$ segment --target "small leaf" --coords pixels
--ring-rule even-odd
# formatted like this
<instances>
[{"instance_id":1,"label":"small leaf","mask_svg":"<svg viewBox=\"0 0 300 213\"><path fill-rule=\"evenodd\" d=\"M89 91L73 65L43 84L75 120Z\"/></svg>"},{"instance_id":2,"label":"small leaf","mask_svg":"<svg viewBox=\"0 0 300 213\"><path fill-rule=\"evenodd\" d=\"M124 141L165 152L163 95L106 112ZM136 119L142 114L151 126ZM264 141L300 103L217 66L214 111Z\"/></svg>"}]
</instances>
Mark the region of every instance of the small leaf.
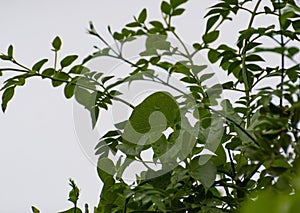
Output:
<instances>
[{"instance_id":1,"label":"small leaf","mask_svg":"<svg viewBox=\"0 0 300 213\"><path fill-rule=\"evenodd\" d=\"M101 81L103 84L113 78L115 77L113 76L105 76L107 77L103 77L101 80Z\"/></svg>"},{"instance_id":2,"label":"small leaf","mask_svg":"<svg viewBox=\"0 0 300 213\"><path fill-rule=\"evenodd\" d=\"M206 32L205 30L206 34L219 19L220 17L220 15L216 15L211 17L210 17L207 22L206 27Z\"/></svg>"},{"instance_id":3,"label":"small leaf","mask_svg":"<svg viewBox=\"0 0 300 213\"><path fill-rule=\"evenodd\" d=\"M189 0L171 0L170 3L173 9L174 9L183 4L187 2Z\"/></svg>"},{"instance_id":4,"label":"small leaf","mask_svg":"<svg viewBox=\"0 0 300 213\"><path fill-rule=\"evenodd\" d=\"M2 55L4 54L0 55L0 59L5 60L11 60L11 57L7 55Z\"/></svg>"},{"instance_id":5,"label":"small leaf","mask_svg":"<svg viewBox=\"0 0 300 213\"><path fill-rule=\"evenodd\" d=\"M212 49L210 50L209 50L208 54L208 58L211 63L216 63L219 59L219 55L221 54L217 51Z\"/></svg>"},{"instance_id":6,"label":"small leaf","mask_svg":"<svg viewBox=\"0 0 300 213\"><path fill-rule=\"evenodd\" d=\"M64 93L66 98L69 99L74 95L75 91L75 87L77 86L73 83L70 83L66 84L66 85L64 89Z\"/></svg>"},{"instance_id":7,"label":"small leaf","mask_svg":"<svg viewBox=\"0 0 300 213\"><path fill-rule=\"evenodd\" d=\"M55 71L53 68L48 68L44 70L42 74L42 78L51 77L54 75Z\"/></svg>"},{"instance_id":8,"label":"small leaf","mask_svg":"<svg viewBox=\"0 0 300 213\"><path fill-rule=\"evenodd\" d=\"M172 16L178 16L183 14L185 10L184 8L179 8L177 9L172 12Z\"/></svg>"},{"instance_id":9,"label":"small leaf","mask_svg":"<svg viewBox=\"0 0 300 213\"><path fill-rule=\"evenodd\" d=\"M266 61L260 56L255 54L251 54L253 55L250 55L246 57L246 61Z\"/></svg>"},{"instance_id":10,"label":"small leaf","mask_svg":"<svg viewBox=\"0 0 300 213\"><path fill-rule=\"evenodd\" d=\"M35 208L37 207L32 206L31 208L33 213L40 213L39 209Z\"/></svg>"},{"instance_id":11,"label":"small leaf","mask_svg":"<svg viewBox=\"0 0 300 213\"><path fill-rule=\"evenodd\" d=\"M62 59L60 63L61 67L62 68L66 67L72 64L78 57L77 55L70 55L68 56L67 56L63 59Z\"/></svg>"},{"instance_id":12,"label":"small leaf","mask_svg":"<svg viewBox=\"0 0 300 213\"><path fill-rule=\"evenodd\" d=\"M11 44L8 48L8 49L7 53L8 51L7 55L11 58L13 58L13 47Z\"/></svg>"},{"instance_id":13,"label":"small leaf","mask_svg":"<svg viewBox=\"0 0 300 213\"><path fill-rule=\"evenodd\" d=\"M210 32L204 35L203 36L202 38L203 40L206 44L214 42L219 36L219 31L214 31Z\"/></svg>"},{"instance_id":14,"label":"small leaf","mask_svg":"<svg viewBox=\"0 0 300 213\"><path fill-rule=\"evenodd\" d=\"M11 100L14 94L14 92L15 86L11 87L10 87L5 90L2 96L2 110L4 113L7 107L8 102Z\"/></svg>"},{"instance_id":15,"label":"small leaf","mask_svg":"<svg viewBox=\"0 0 300 213\"><path fill-rule=\"evenodd\" d=\"M62 43L60 37L58 36L56 36L52 43L52 45L54 49L54 51L59 51L61 47Z\"/></svg>"},{"instance_id":16,"label":"small leaf","mask_svg":"<svg viewBox=\"0 0 300 213\"><path fill-rule=\"evenodd\" d=\"M202 75L201 75L199 80L201 81L199 82L203 82L209 79L214 76L214 73L207 73Z\"/></svg>"},{"instance_id":17,"label":"small leaf","mask_svg":"<svg viewBox=\"0 0 300 213\"><path fill-rule=\"evenodd\" d=\"M140 23L144 23L147 17L147 10L144 8L140 14L138 18L138 22Z\"/></svg>"},{"instance_id":18,"label":"small leaf","mask_svg":"<svg viewBox=\"0 0 300 213\"><path fill-rule=\"evenodd\" d=\"M171 13L172 8L170 4L164 1L161 3L161 11L166 14L168 15L172 14Z\"/></svg>"},{"instance_id":19,"label":"small leaf","mask_svg":"<svg viewBox=\"0 0 300 213\"><path fill-rule=\"evenodd\" d=\"M32 70L38 72L39 72L41 68L48 60L49 59L43 59L41 60L35 64L33 65Z\"/></svg>"}]
</instances>

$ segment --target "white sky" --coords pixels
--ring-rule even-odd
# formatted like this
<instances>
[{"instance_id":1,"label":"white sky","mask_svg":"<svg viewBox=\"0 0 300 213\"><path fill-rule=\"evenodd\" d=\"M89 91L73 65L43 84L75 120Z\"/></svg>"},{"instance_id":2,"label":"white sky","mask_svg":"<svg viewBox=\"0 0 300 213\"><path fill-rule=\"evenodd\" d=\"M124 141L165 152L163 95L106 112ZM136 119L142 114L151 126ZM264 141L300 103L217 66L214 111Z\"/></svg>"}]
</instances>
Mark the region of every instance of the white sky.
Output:
<instances>
[{"instance_id":1,"label":"white sky","mask_svg":"<svg viewBox=\"0 0 300 213\"><path fill-rule=\"evenodd\" d=\"M53 89L48 81L37 79L27 81L25 88L17 88L15 96L9 105L6 114L0 113L0 127L1 131L0 142L1 146L0 153L0 212L18 213L23 212L31 212L30 205L35 205L44 213L51 213L64 210L73 206L67 201L69 189L68 179L73 177L81 190L79 204L82 208L86 202L90 205L90 209L98 203L101 186L101 182L96 173L95 167L81 150L74 128L73 117L73 101L64 99L61 87ZM0 9L0 51L5 52L9 44L13 44L15 48L15 57L24 64L31 66L37 61L43 58L52 57L51 42L57 34L63 39L63 48L60 55L73 54L79 54L81 59L93 51L92 46L99 42L86 34L89 21L93 21L97 29L106 35L106 25L111 25L112 29L117 30L132 20L132 15L138 15L142 8L147 7L150 18L160 18L159 8L160 0L92 0L82 1L60 0L45 1L31 0L23 1L13 0L9 1L2 1ZM182 18L177 20L178 29L186 43L197 41L204 29L204 22L202 18L205 10L212 1L206 0L191 0L187 5L187 12ZM7 65L0 61L0 67Z\"/></svg>"}]
</instances>

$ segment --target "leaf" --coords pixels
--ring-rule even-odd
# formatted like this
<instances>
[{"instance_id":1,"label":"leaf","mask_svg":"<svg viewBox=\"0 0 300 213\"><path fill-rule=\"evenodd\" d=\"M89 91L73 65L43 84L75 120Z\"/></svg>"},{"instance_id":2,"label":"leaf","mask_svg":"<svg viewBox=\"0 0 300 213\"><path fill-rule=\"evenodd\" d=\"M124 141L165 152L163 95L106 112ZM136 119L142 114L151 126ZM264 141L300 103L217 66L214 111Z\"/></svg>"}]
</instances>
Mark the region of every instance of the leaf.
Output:
<instances>
[{"instance_id":1,"label":"leaf","mask_svg":"<svg viewBox=\"0 0 300 213\"><path fill-rule=\"evenodd\" d=\"M221 15L217 15L210 17L207 22L206 25L206 32L205 30L206 33L211 29L214 24L217 24L215 23L219 20L220 16Z\"/></svg>"},{"instance_id":2,"label":"leaf","mask_svg":"<svg viewBox=\"0 0 300 213\"><path fill-rule=\"evenodd\" d=\"M208 58L211 63L215 63L219 60L220 56L219 58L220 53L218 51L211 49L208 51Z\"/></svg>"},{"instance_id":3,"label":"leaf","mask_svg":"<svg viewBox=\"0 0 300 213\"><path fill-rule=\"evenodd\" d=\"M39 72L41 68L48 60L49 59L43 59L33 65L32 70L38 72Z\"/></svg>"},{"instance_id":4,"label":"leaf","mask_svg":"<svg viewBox=\"0 0 300 213\"><path fill-rule=\"evenodd\" d=\"M144 23L147 17L147 10L144 8L141 12L138 18L138 22L140 23Z\"/></svg>"},{"instance_id":5,"label":"leaf","mask_svg":"<svg viewBox=\"0 0 300 213\"><path fill-rule=\"evenodd\" d=\"M206 44L214 42L219 36L219 31L211 31L213 32L206 33L206 34L202 36L202 38L205 44L206 42Z\"/></svg>"},{"instance_id":6,"label":"leaf","mask_svg":"<svg viewBox=\"0 0 300 213\"><path fill-rule=\"evenodd\" d=\"M70 182L69 184L72 188L70 192L69 193L69 198L68 200L74 204L76 207L77 200L78 202L80 192L79 189L75 183L74 180L70 179L69 182Z\"/></svg>"},{"instance_id":7,"label":"leaf","mask_svg":"<svg viewBox=\"0 0 300 213\"><path fill-rule=\"evenodd\" d=\"M246 61L266 61L260 56L255 54L251 54L253 55L250 55L246 57Z\"/></svg>"},{"instance_id":8,"label":"leaf","mask_svg":"<svg viewBox=\"0 0 300 213\"><path fill-rule=\"evenodd\" d=\"M86 107L86 108L90 108L90 99L91 93L87 90L77 86L75 90L75 100L80 104Z\"/></svg>"},{"instance_id":9,"label":"leaf","mask_svg":"<svg viewBox=\"0 0 300 213\"><path fill-rule=\"evenodd\" d=\"M99 158L97 167L98 167L99 170L101 170L110 175L114 175L116 171L115 165L114 165L113 161L108 158L102 157L104 158Z\"/></svg>"},{"instance_id":10,"label":"leaf","mask_svg":"<svg viewBox=\"0 0 300 213\"><path fill-rule=\"evenodd\" d=\"M53 68L48 68L44 70L42 74L42 78L51 77L54 75L55 71Z\"/></svg>"},{"instance_id":11,"label":"leaf","mask_svg":"<svg viewBox=\"0 0 300 213\"><path fill-rule=\"evenodd\" d=\"M69 99L74 95L76 86L75 83L70 83L72 82L68 83L67 83L64 89L64 93L66 98Z\"/></svg>"},{"instance_id":12,"label":"leaf","mask_svg":"<svg viewBox=\"0 0 300 213\"><path fill-rule=\"evenodd\" d=\"M52 43L52 47L54 48L54 51L59 51L61 47L62 43L60 37L58 36L56 36Z\"/></svg>"},{"instance_id":13,"label":"leaf","mask_svg":"<svg viewBox=\"0 0 300 213\"><path fill-rule=\"evenodd\" d=\"M94 129L98 120L99 116L99 111L100 113L99 107L95 106L90 109L90 114L92 122L92 128Z\"/></svg>"},{"instance_id":14,"label":"leaf","mask_svg":"<svg viewBox=\"0 0 300 213\"><path fill-rule=\"evenodd\" d=\"M184 8L179 8L177 9L172 12L172 16L178 16L183 14L185 10Z\"/></svg>"},{"instance_id":15,"label":"leaf","mask_svg":"<svg viewBox=\"0 0 300 213\"><path fill-rule=\"evenodd\" d=\"M201 81L199 82L203 82L213 77L214 75L214 73L207 73L202 75L201 75L199 80Z\"/></svg>"},{"instance_id":16,"label":"leaf","mask_svg":"<svg viewBox=\"0 0 300 213\"><path fill-rule=\"evenodd\" d=\"M200 159L197 157L193 159L190 164L189 173L193 178L200 181L206 189L210 188L214 183L216 177L217 171L216 166L210 161L203 165L199 165L198 160Z\"/></svg>"},{"instance_id":17,"label":"leaf","mask_svg":"<svg viewBox=\"0 0 300 213\"><path fill-rule=\"evenodd\" d=\"M2 96L2 110L4 113L7 107L8 102L11 100L14 94L15 86L14 86L7 88L4 92Z\"/></svg>"},{"instance_id":18,"label":"leaf","mask_svg":"<svg viewBox=\"0 0 300 213\"><path fill-rule=\"evenodd\" d=\"M11 58L13 58L13 47L11 44L8 48L7 55Z\"/></svg>"},{"instance_id":19,"label":"leaf","mask_svg":"<svg viewBox=\"0 0 300 213\"><path fill-rule=\"evenodd\" d=\"M171 13L172 8L170 4L164 1L161 3L161 11L166 14L168 15L172 14Z\"/></svg>"},{"instance_id":20,"label":"leaf","mask_svg":"<svg viewBox=\"0 0 300 213\"><path fill-rule=\"evenodd\" d=\"M40 213L39 209L35 208L37 207L32 206L31 208L33 213Z\"/></svg>"},{"instance_id":21,"label":"leaf","mask_svg":"<svg viewBox=\"0 0 300 213\"><path fill-rule=\"evenodd\" d=\"M78 57L77 55L70 55L68 56L67 56L63 59L62 59L60 63L61 67L62 68L66 67L72 64Z\"/></svg>"},{"instance_id":22,"label":"leaf","mask_svg":"<svg viewBox=\"0 0 300 213\"><path fill-rule=\"evenodd\" d=\"M173 9L174 9L183 4L187 2L189 0L171 0L170 3Z\"/></svg>"}]
</instances>

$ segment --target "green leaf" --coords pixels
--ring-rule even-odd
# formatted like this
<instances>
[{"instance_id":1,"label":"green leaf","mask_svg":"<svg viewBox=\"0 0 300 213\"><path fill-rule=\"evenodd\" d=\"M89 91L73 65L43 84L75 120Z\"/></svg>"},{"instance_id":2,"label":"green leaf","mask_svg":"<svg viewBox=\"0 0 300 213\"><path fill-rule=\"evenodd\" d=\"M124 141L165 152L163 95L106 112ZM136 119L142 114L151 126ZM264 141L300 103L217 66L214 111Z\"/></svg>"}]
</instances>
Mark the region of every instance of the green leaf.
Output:
<instances>
[{"instance_id":1,"label":"green leaf","mask_svg":"<svg viewBox=\"0 0 300 213\"><path fill-rule=\"evenodd\" d=\"M6 55L2 55L4 54L0 55L0 59L5 60L11 60L12 58L10 56Z\"/></svg>"},{"instance_id":2,"label":"green leaf","mask_svg":"<svg viewBox=\"0 0 300 213\"><path fill-rule=\"evenodd\" d=\"M110 175L114 175L116 171L115 165L114 165L113 161L108 158L103 157L98 160L98 164L97 166L99 170L101 170Z\"/></svg>"},{"instance_id":3,"label":"green leaf","mask_svg":"<svg viewBox=\"0 0 300 213\"><path fill-rule=\"evenodd\" d=\"M51 77L54 75L55 71L53 68L49 68L45 69L42 73L42 78Z\"/></svg>"},{"instance_id":4,"label":"green leaf","mask_svg":"<svg viewBox=\"0 0 300 213\"><path fill-rule=\"evenodd\" d=\"M7 107L8 102L11 100L14 94L15 86L14 86L7 88L4 92L2 96L2 110L4 113Z\"/></svg>"},{"instance_id":5,"label":"green leaf","mask_svg":"<svg viewBox=\"0 0 300 213\"><path fill-rule=\"evenodd\" d=\"M64 93L66 98L69 99L74 95L76 86L75 83L67 83L64 89Z\"/></svg>"},{"instance_id":6,"label":"green leaf","mask_svg":"<svg viewBox=\"0 0 300 213\"><path fill-rule=\"evenodd\" d=\"M170 4L164 1L161 3L161 11L166 14L169 15L171 14L172 8Z\"/></svg>"},{"instance_id":7,"label":"green leaf","mask_svg":"<svg viewBox=\"0 0 300 213\"><path fill-rule=\"evenodd\" d=\"M217 171L216 166L210 161L203 165L199 165L198 160L199 162L199 157L197 157L193 159L190 164L189 173L194 179L198 180L202 183L204 187L208 189L209 188L213 185L216 177Z\"/></svg>"},{"instance_id":8,"label":"green leaf","mask_svg":"<svg viewBox=\"0 0 300 213\"><path fill-rule=\"evenodd\" d=\"M39 209L35 208L37 207L32 206L31 208L33 213L40 213Z\"/></svg>"},{"instance_id":9,"label":"green leaf","mask_svg":"<svg viewBox=\"0 0 300 213\"><path fill-rule=\"evenodd\" d=\"M180 119L180 115L179 108L176 102L172 96L165 92L156 92L149 96L141 103L135 107L125 127L124 132L122 136L126 141L137 144L141 140L147 140L143 144L147 143L151 143L156 141L162 136L162 132L169 127L173 127Z\"/></svg>"},{"instance_id":10,"label":"green leaf","mask_svg":"<svg viewBox=\"0 0 300 213\"><path fill-rule=\"evenodd\" d=\"M74 204L75 206L79 198L80 193L79 189L75 183L74 180L70 179L69 182L70 182L69 184L72 188L70 192L69 193L69 198L68 200Z\"/></svg>"},{"instance_id":11,"label":"green leaf","mask_svg":"<svg viewBox=\"0 0 300 213\"><path fill-rule=\"evenodd\" d=\"M75 90L75 100L80 104L84 106L89 109L90 107L90 101L91 93L87 90L77 86Z\"/></svg>"},{"instance_id":12,"label":"green leaf","mask_svg":"<svg viewBox=\"0 0 300 213\"><path fill-rule=\"evenodd\" d=\"M160 30L164 29L164 27L162 23L158 21L153 21L149 22L152 26Z\"/></svg>"},{"instance_id":13,"label":"green leaf","mask_svg":"<svg viewBox=\"0 0 300 213\"><path fill-rule=\"evenodd\" d=\"M218 51L211 49L208 51L208 58L211 63L216 63L219 59L220 53Z\"/></svg>"},{"instance_id":14,"label":"green leaf","mask_svg":"<svg viewBox=\"0 0 300 213\"><path fill-rule=\"evenodd\" d=\"M204 43L206 43L206 44L214 42L219 36L219 31L213 31L208 33L204 35L203 34L202 40L203 38Z\"/></svg>"},{"instance_id":15,"label":"green leaf","mask_svg":"<svg viewBox=\"0 0 300 213\"><path fill-rule=\"evenodd\" d=\"M300 20L296 20L292 22L292 25L295 31L299 32L300 30Z\"/></svg>"},{"instance_id":16,"label":"green leaf","mask_svg":"<svg viewBox=\"0 0 300 213\"><path fill-rule=\"evenodd\" d=\"M66 67L72 64L78 57L77 55L70 55L68 56L67 56L63 59L62 59L60 63L61 67L62 68Z\"/></svg>"},{"instance_id":17,"label":"green leaf","mask_svg":"<svg viewBox=\"0 0 300 213\"><path fill-rule=\"evenodd\" d=\"M213 77L214 75L214 73L207 73L202 75L201 75L199 80L201 81L199 82L203 82Z\"/></svg>"},{"instance_id":18,"label":"green leaf","mask_svg":"<svg viewBox=\"0 0 300 213\"><path fill-rule=\"evenodd\" d=\"M99 116L99 111L100 113L99 107L95 106L90 109L90 114L92 122L92 128L94 129L98 120Z\"/></svg>"},{"instance_id":19,"label":"green leaf","mask_svg":"<svg viewBox=\"0 0 300 213\"><path fill-rule=\"evenodd\" d=\"M33 65L32 70L38 72L39 72L41 68L48 60L49 59L43 59Z\"/></svg>"},{"instance_id":20,"label":"green leaf","mask_svg":"<svg viewBox=\"0 0 300 213\"><path fill-rule=\"evenodd\" d=\"M56 36L52 43L52 47L54 48L54 51L59 51L61 48L62 43L60 37L58 36Z\"/></svg>"},{"instance_id":21,"label":"green leaf","mask_svg":"<svg viewBox=\"0 0 300 213\"><path fill-rule=\"evenodd\" d=\"M183 4L187 2L189 0L171 0L170 3L173 9L174 9Z\"/></svg>"},{"instance_id":22,"label":"green leaf","mask_svg":"<svg viewBox=\"0 0 300 213\"><path fill-rule=\"evenodd\" d=\"M206 33L211 29L214 24L217 24L215 23L219 20L220 16L221 15L217 15L210 17L207 22L206 25L206 32L205 30Z\"/></svg>"},{"instance_id":23,"label":"green leaf","mask_svg":"<svg viewBox=\"0 0 300 213\"><path fill-rule=\"evenodd\" d=\"M11 58L13 58L13 47L11 44L8 48L7 55Z\"/></svg>"},{"instance_id":24,"label":"green leaf","mask_svg":"<svg viewBox=\"0 0 300 213\"><path fill-rule=\"evenodd\" d=\"M253 55L250 55L246 57L246 61L266 61L260 56L255 54L251 54Z\"/></svg>"},{"instance_id":25,"label":"green leaf","mask_svg":"<svg viewBox=\"0 0 300 213\"><path fill-rule=\"evenodd\" d=\"M140 23L144 23L147 17L147 10L144 8L141 12L138 18L138 22Z\"/></svg>"},{"instance_id":26,"label":"green leaf","mask_svg":"<svg viewBox=\"0 0 300 213\"><path fill-rule=\"evenodd\" d=\"M185 10L184 8L179 8L177 9L172 12L172 16L178 16L183 14Z\"/></svg>"}]
</instances>

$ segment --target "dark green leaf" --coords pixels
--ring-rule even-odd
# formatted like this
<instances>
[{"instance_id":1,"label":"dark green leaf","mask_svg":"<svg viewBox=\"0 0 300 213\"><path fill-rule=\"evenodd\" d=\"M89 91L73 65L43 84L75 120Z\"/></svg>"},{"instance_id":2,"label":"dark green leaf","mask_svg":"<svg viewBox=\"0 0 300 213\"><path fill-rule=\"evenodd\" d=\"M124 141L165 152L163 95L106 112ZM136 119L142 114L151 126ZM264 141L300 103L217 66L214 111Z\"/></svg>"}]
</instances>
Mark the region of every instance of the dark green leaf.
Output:
<instances>
[{"instance_id":1,"label":"dark green leaf","mask_svg":"<svg viewBox=\"0 0 300 213\"><path fill-rule=\"evenodd\" d=\"M59 51L61 47L62 43L60 37L57 36L57 38L56 36L52 43L52 47L54 48L54 51Z\"/></svg>"},{"instance_id":2,"label":"dark green leaf","mask_svg":"<svg viewBox=\"0 0 300 213\"><path fill-rule=\"evenodd\" d=\"M0 59L5 60L11 60L12 58L10 56L6 55L2 55L4 54L0 55Z\"/></svg>"},{"instance_id":3,"label":"dark green leaf","mask_svg":"<svg viewBox=\"0 0 300 213\"><path fill-rule=\"evenodd\" d=\"M295 20L297 21L293 21L292 24L293 27L295 31L299 32L300 30L300 20Z\"/></svg>"},{"instance_id":4,"label":"dark green leaf","mask_svg":"<svg viewBox=\"0 0 300 213\"><path fill-rule=\"evenodd\" d=\"M219 60L220 56L219 58L220 53L218 51L211 49L208 51L208 58L211 63L215 63Z\"/></svg>"},{"instance_id":5,"label":"dark green leaf","mask_svg":"<svg viewBox=\"0 0 300 213\"><path fill-rule=\"evenodd\" d=\"M214 42L219 36L219 31L214 31L210 32L204 35L203 36L202 38L203 40L206 44Z\"/></svg>"},{"instance_id":6,"label":"dark green leaf","mask_svg":"<svg viewBox=\"0 0 300 213\"><path fill-rule=\"evenodd\" d=\"M215 23L219 20L220 16L221 15L217 15L210 17L207 22L206 27L206 32L205 30L206 33L211 29L214 24L217 24Z\"/></svg>"},{"instance_id":7,"label":"dark green leaf","mask_svg":"<svg viewBox=\"0 0 300 213\"><path fill-rule=\"evenodd\" d=\"M185 10L184 8L179 8L177 9L172 12L172 16L178 16L183 14Z\"/></svg>"},{"instance_id":8,"label":"dark green leaf","mask_svg":"<svg viewBox=\"0 0 300 213\"><path fill-rule=\"evenodd\" d=\"M40 213L39 209L35 208L37 207L32 206L31 208L33 213Z\"/></svg>"},{"instance_id":9,"label":"dark green leaf","mask_svg":"<svg viewBox=\"0 0 300 213\"><path fill-rule=\"evenodd\" d=\"M7 55L11 58L13 58L13 47L11 44L8 48Z\"/></svg>"},{"instance_id":10,"label":"dark green leaf","mask_svg":"<svg viewBox=\"0 0 300 213\"><path fill-rule=\"evenodd\" d=\"M251 54L253 55L250 55L246 57L246 61L266 61L260 56L255 54Z\"/></svg>"},{"instance_id":11,"label":"dark green leaf","mask_svg":"<svg viewBox=\"0 0 300 213\"><path fill-rule=\"evenodd\" d=\"M170 3L173 9L174 9L183 4L187 2L189 0L170 0Z\"/></svg>"},{"instance_id":12,"label":"dark green leaf","mask_svg":"<svg viewBox=\"0 0 300 213\"><path fill-rule=\"evenodd\" d=\"M149 23L156 28L161 30L165 28L164 27L162 23L158 21L153 21L149 22Z\"/></svg>"},{"instance_id":13,"label":"dark green leaf","mask_svg":"<svg viewBox=\"0 0 300 213\"><path fill-rule=\"evenodd\" d=\"M72 64L78 57L77 55L70 55L68 56L67 56L63 59L62 59L60 63L61 67L62 68L66 67Z\"/></svg>"},{"instance_id":14,"label":"dark green leaf","mask_svg":"<svg viewBox=\"0 0 300 213\"><path fill-rule=\"evenodd\" d=\"M52 77L54 75L55 71L53 68L49 68L45 69L42 73L42 78L48 77Z\"/></svg>"},{"instance_id":15,"label":"dark green leaf","mask_svg":"<svg viewBox=\"0 0 300 213\"><path fill-rule=\"evenodd\" d=\"M104 84L111 79L115 77L113 76L105 76L107 77L103 77L101 80L102 83Z\"/></svg>"},{"instance_id":16,"label":"dark green leaf","mask_svg":"<svg viewBox=\"0 0 300 213\"><path fill-rule=\"evenodd\" d=\"M67 83L64 89L64 93L66 98L68 99L71 98L74 94L75 93L75 89L76 85L73 83Z\"/></svg>"},{"instance_id":17,"label":"dark green leaf","mask_svg":"<svg viewBox=\"0 0 300 213\"><path fill-rule=\"evenodd\" d=\"M126 27L134 28L135 27L141 27L142 25L138 22L131 22L133 23L126 24Z\"/></svg>"},{"instance_id":18,"label":"dark green leaf","mask_svg":"<svg viewBox=\"0 0 300 213\"><path fill-rule=\"evenodd\" d=\"M80 65L74 65L76 66L72 67L70 71L69 72L69 73L80 74L84 74L90 72L90 71L87 67Z\"/></svg>"},{"instance_id":19,"label":"dark green leaf","mask_svg":"<svg viewBox=\"0 0 300 213\"><path fill-rule=\"evenodd\" d=\"M8 102L11 100L14 94L15 87L13 86L14 87L10 87L6 89L3 93L2 98L2 110L4 113L7 107Z\"/></svg>"},{"instance_id":20,"label":"dark green leaf","mask_svg":"<svg viewBox=\"0 0 300 213\"><path fill-rule=\"evenodd\" d=\"M141 12L138 18L138 22L140 23L144 23L147 17L147 10L144 8Z\"/></svg>"},{"instance_id":21,"label":"dark green leaf","mask_svg":"<svg viewBox=\"0 0 300 213\"><path fill-rule=\"evenodd\" d=\"M94 107L92 107L90 111L91 121L92 119L92 128L94 129L98 120L99 116L99 112L100 112L99 108L96 106Z\"/></svg>"},{"instance_id":22,"label":"dark green leaf","mask_svg":"<svg viewBox=\"0 0 300 213\"><path fill-rule=\"evenodd\" d=\"M35 64L33 65L32 70L38 72L39 72L41 68L48 60L49 59L43 59L41 60Z\"/></svg>"},{"instance_id":23,"label":"dark green leaf","mask_svg":"<svg viewBox=\"0 0 300 213\"><path fill-rule=\"evenodd\" d=\"M168 15L172 14L171 13L172 8L170 4L165 1L164 0L161 4L161 11L166 14Z\"/></svg>"}]
</instances>

